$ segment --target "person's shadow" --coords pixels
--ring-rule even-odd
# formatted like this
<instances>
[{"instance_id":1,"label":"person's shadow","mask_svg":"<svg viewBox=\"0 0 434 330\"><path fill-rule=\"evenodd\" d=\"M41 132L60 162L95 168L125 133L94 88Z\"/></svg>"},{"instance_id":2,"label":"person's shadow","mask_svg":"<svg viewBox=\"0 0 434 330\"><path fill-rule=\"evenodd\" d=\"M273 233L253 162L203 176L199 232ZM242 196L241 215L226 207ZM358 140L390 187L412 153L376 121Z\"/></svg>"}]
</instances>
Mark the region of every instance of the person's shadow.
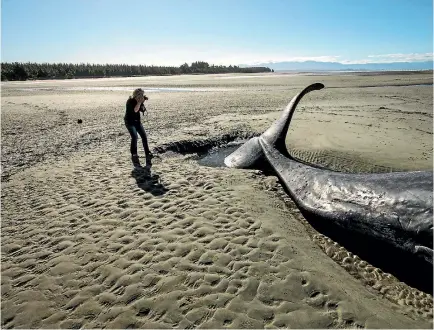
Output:
<instances>
[{"instance_id":1,"label":"person's shadow","mask_svg":"<svg viewBox=\"0 0 434 330\"><path fill-rule=\"evenodd\" d=\"M161 183L159 175L155 174L152 174L150 170L148 170L144 169L133 169L131 176L135 178L138 187L143 190L150 193L155 196L161 196L170 191Z\"/></svg>"}]
</instances>

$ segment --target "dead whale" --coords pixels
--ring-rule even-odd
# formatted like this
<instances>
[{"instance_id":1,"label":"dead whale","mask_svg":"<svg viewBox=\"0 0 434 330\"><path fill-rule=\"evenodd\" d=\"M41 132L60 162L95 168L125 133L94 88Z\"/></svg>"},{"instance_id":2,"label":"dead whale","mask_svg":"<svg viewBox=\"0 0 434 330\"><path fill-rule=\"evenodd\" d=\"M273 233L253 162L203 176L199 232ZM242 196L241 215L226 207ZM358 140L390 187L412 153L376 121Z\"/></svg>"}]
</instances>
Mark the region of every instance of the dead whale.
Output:
<instances>
[{"instance_id":1,"label":"dead whale","mask_svg":"<svg viewBox=\"0 0 434 330\"><path fill-rule=\"evenodd\" d=\"M301 98L310 91L322 89L325 85L318 83L309 86L293 98L283 112L282 116L265 132L259 137L252 138L225 159L226 166L237 168L254 168L260 159L264 159L271 165L289 194L300 209L319 218L330 221L339 227L378 239L433 264L433 171L398 172L371 174L358 174L342 173L312 166L293 159L287 152L284 141L293 114Z\"/></svg>"}]
</instances>

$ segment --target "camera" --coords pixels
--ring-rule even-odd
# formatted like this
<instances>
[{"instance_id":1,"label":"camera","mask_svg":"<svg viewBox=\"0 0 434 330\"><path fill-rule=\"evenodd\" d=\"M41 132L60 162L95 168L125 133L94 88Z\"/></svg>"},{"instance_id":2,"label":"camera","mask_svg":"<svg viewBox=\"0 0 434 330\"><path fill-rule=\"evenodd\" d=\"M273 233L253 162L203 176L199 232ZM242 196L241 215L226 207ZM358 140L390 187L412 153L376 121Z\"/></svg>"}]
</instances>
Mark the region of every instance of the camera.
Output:
<instances>
[{"instance_id":1,"label":"camera","mask_svg":"<svg viewBox=\"0 0 434 330\"><path fill-rule=\"evenodd\" d=\"M144 100L148 100L148 97L144 95Z\"/></svg>"}]
</instances>

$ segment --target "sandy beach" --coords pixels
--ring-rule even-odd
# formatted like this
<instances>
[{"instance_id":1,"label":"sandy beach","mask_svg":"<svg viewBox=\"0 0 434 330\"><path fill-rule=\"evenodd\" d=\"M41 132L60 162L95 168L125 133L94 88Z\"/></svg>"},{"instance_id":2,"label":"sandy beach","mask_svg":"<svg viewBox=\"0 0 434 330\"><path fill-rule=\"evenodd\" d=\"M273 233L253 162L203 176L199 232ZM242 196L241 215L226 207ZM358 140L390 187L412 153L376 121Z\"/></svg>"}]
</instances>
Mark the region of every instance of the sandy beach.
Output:
<instances>
[{"instance_id":1,"label":"sandy beach","mask_svg":"<svg viewBox=\"0 0 434 330\"><path fill-rule=\"evenodd\" d=\"M260 171L200 166L195 152L162 152L155 158L150 179L133 171L129 151L130 138L123 122L126 100L134 88L143 87L148 95L148 114L142 119L151 148L165 150L164 146L216 140L227 134L240 137L263 132L276 119L293 96L310 83L321 81L327 88L307 95L299 105L286 139L288 150L298 158L339 171L368 172L433 170L433 74L411 73L323 75L299 74L205 75L50 81L7 82L1 84L1 151L2 155L1 226L1 328L397 328L433 328L433 292L424 292L362 259L311 226L285 194L276 177L263 175ZM142 164L145 157L139 140Z\"/></svg>"}]
</instances>

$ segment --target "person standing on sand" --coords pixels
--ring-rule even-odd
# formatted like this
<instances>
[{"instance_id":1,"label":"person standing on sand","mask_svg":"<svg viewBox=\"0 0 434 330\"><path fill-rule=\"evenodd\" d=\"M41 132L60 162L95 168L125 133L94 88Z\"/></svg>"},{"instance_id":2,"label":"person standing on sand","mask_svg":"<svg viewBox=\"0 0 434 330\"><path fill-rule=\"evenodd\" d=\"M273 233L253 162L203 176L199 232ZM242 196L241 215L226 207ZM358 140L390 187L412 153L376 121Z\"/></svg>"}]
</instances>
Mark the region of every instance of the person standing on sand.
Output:
<instances>
[{"instance_id":1,"label":"person standing on sand","mask_svg":"<svg viewBox=\"0 0 434 330\"><path fill-rule=\"evenodd\" d=\"M146 109L144 105L145 100L149 100L144 94L144 90L140 88L136 88L133 92L132 96L130 96L126 103L126 111L124 119L125 125L129 132L131 136L131 145L130 149L131 153L131 158L134 166L140 166L139 155L138 157L137 149L138 133L142 140L143 146L145 153L146 161L146 165L151 165L151 160L153 157L148 145L147 136L140 119L140 112L145 113Z\"/></svg>"}]
</instances>

